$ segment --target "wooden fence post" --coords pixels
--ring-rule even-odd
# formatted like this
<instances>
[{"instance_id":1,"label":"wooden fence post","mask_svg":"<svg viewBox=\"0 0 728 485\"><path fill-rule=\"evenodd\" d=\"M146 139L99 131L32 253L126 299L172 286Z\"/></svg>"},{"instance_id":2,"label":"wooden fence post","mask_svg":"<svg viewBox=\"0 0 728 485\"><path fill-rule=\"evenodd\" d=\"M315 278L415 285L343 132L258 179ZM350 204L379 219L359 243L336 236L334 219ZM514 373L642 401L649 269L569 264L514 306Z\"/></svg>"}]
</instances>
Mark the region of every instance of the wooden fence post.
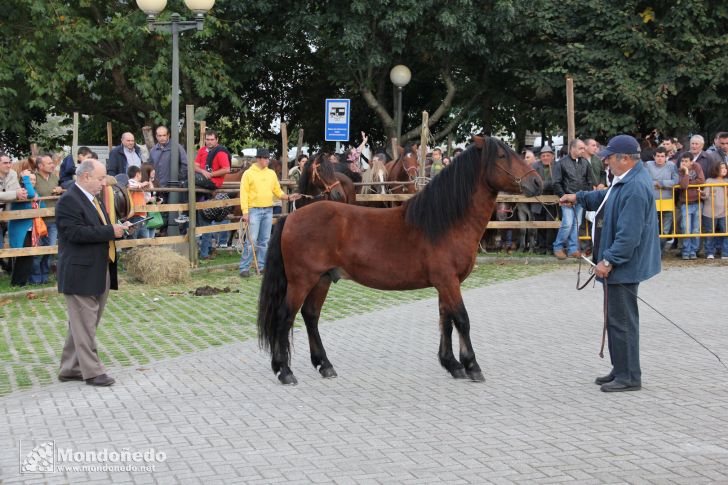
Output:
<instances>
[{"instance_id":1,"label":"wooden fence post","mask_svg":"<svg viewBox=\"0 0 728 485\"><path fill-rule=\"evenodd\" d=\"M186 105L186 126L187 148L188 160L187 169L188 191L188 205L189 209L188 214L189 219L187 232L189 252L189 260L191 267L197 267L197 243L195 235L196 231L196 203L195 180L195 162L196 154L194 138L195 127L194 124L194 105ZM204 120L201 124L202 139L204 142Z\"/></svg>"},{"instance_id":2,"label":"wooden fence post","mask_svg":"<svg viewBox=\"0 0 728 485\"><path fill-rule=\"evenodd\" d=\"M282 167L282 180L287 181L288 179L288 142L287 123L281 123L280 126L282 142L282 151L281 155L280 160Z\"/></svg>"},{"instance_id":3,"label":"wooden fence post","mask_svg":"<svg viewBox=\"0 0 728 485\"><path fill-rule=\"evenodd\" d=\"M73 116L72 142L71 151L71 155L74 160L78 149L78 142L79 120L79 113L74 111Z\"/></svg>"},{"instance_id":4,"label":"wooden fence post","mask_svg":"<svg viewBox=\"0 0 728 485\"><path fill-rule=\"evenodd\" d=\"M566 78L566 89L567 111L567 122L568 142L570 143L575 137L575 124L574 101L574 92L573 77L569 75Z\"/></svg>"},{"instance_id":5,"label":"wooden fence post","mask_svg":"<svg viewBox=\"0 0 728 485\"><path fill-rule=\"evenodd\" d=\"M420 144L420 171L419 176L424 177L426 173L426 164L427 146L429 135L429 131L428 124L429 116L428 112L424 111L422 113L422 122ZM415 187L419 190L424 189L424 184L419 187Z\"/></svg>"},{"instance_id":6,"label":"wooden fence post","mask_svg":"<svg viewBox=\"0 0 728 485\"><path fill-rule=\"evenodd\" d=\"M112 124L111 122L107 122L107 145L109 152L110 152L113 146L113 139Z\"/></svg>"}]
</instances>

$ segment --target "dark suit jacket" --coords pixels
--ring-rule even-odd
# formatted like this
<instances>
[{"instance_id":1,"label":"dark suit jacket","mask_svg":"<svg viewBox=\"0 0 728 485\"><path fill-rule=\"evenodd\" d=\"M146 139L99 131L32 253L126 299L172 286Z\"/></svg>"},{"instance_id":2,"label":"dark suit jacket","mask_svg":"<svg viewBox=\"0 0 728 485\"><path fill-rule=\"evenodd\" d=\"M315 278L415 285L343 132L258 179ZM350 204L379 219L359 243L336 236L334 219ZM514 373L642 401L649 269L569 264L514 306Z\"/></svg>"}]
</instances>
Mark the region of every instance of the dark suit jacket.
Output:
<instances>
[{"instance_id":1,"label":"dark suit jacket","mask_svg":"<svg viewBox=\"0 0 728 485\"><path fill-rule=\"evenodd\" d=\"M111 289L118 289L116 263L108 262L108 242L116 238L112 226L103 224L94 206L75 183L59 199L55 208L58 233L58 250L57 277L59 293L92 296L104 294L106 273L108 267L111 280ZM108 215L102 205L102 210L108 221Z\"/></svg>"},{"instance_id":2,"label":"dark suit jacket","mask_svg":"<svg viewBox=\"0 0 728 485\"><path fill-rule=\"evenodd\" d=\"M124 150L123 144L120 144L112 149L109 153L109 157L107 161L107 175L115 176L119 174L127 174L128 164ZM141 161L141 151L139 147L135 145L134 149Z\"/></svg>"}]
</instances>

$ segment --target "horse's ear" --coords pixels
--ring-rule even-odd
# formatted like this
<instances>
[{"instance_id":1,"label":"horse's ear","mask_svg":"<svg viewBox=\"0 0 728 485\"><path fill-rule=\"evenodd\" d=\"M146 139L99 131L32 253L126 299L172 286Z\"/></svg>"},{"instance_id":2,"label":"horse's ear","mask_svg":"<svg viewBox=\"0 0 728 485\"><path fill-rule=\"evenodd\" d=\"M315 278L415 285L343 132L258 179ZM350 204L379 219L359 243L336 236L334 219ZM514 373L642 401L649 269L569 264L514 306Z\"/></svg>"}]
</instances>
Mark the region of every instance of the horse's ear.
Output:
<instances>
[{"instance_id":1,"label":"horse's ear","mask_svg":"<svg viewBox=\"0 0 728 485\"><path fill-rule=\"evenodd\" d=\"M476 147L479 149L483 149L483 148L485 144L485 137L480 135L473 135L472 138L473 143L475 143Z\"/></svg>"}]
</instances>

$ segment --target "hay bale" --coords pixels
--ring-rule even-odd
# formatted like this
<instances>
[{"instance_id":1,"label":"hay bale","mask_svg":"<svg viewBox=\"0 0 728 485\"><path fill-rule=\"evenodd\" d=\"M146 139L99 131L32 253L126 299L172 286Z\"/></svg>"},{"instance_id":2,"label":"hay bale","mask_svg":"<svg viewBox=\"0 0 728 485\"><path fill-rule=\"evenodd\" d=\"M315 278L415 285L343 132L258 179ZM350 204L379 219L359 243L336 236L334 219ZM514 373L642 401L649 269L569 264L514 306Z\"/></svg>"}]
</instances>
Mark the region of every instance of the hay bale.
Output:
<instances>
[{"instance_id":1,"label":"hay bale","mask_svg":"<svg viewBox=\"0 0 728 485\"><path fill-rule=\"evenodd\" d=\"M171 249L163 247L136 247L124 255L124 264L127 274L136 280L148 285L159 286L190 281L190 269L188 260Z\"/></svg>"}]
</instances>

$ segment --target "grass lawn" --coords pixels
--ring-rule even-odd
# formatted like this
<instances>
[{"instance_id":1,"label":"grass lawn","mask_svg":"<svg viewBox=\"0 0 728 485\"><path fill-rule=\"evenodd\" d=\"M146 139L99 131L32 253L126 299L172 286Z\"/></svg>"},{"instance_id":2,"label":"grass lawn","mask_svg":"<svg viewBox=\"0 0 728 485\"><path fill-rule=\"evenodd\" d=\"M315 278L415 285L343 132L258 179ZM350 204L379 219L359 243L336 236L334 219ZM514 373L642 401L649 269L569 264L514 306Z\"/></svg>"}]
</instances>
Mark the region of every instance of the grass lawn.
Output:
<instances>
[{"instance_id":1,"label":"grass lawn","mask_svg":"<svg viewBox=\"0 0 728 485\"><path fill-rule=\"evenodd\" d=\"M150 287L122 278L120 291L111 293L98 334L100 357L110 369L146 365L157 360L170 358L217 346L254 338L260 277L238 278L237 268L210 266L238 262L239 256L233 251L221 254L213 261L202 262L201 266L207 270L194 273L190 284ZM36 287L30 287L14 295L0 294L0 395L54 382L67 327L65 302L62 296L54 292L41 292L29 297L26 293ZM370 289L349 281L341 281L332 286L323 309L321 321L324 325L338 319L400 304L404 302L435 297L435 289L400 292L386 292ZM464 290L550 271L560 265L551 263L537 264L516 260L511 262L480 264L463 284ZM190 294L194 289L205 285L230 289L229 293L200 297ZM9 288L9 277L3 275L0 279L0 288ZM299 314L297 325L303 324Z\"/></svg>"}]
</instances>

